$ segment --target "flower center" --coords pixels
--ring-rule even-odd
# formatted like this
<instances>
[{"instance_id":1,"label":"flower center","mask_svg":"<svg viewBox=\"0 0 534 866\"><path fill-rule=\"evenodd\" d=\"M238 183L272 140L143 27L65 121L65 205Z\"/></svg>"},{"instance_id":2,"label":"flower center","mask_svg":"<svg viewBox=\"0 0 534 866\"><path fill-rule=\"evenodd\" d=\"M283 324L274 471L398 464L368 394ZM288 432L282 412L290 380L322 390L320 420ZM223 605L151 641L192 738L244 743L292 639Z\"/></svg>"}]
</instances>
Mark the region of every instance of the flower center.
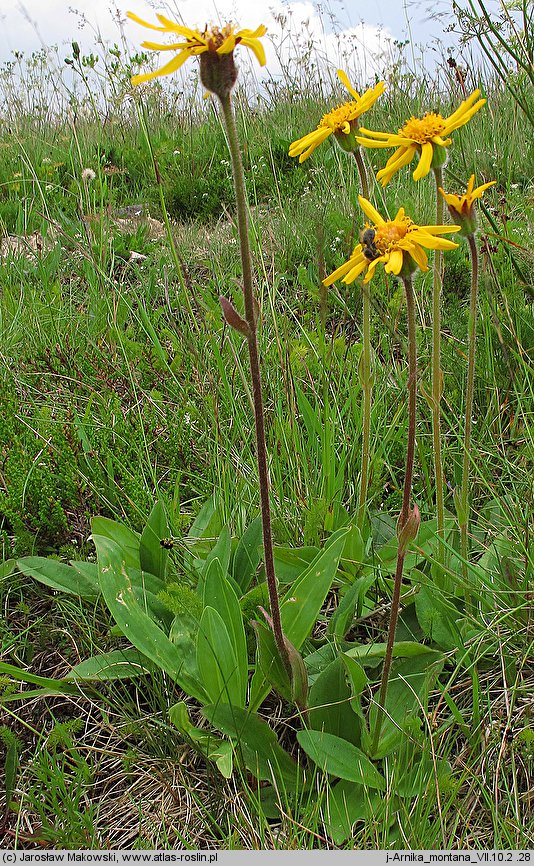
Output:
<instances>
[{"instance_id":1,"label":"flower center","mask_svg":"<svg viewBox=\"0 0 534 866\"><path fill-rule=\"evenodd\" d=\"M211 25L213 26L207 27L201 34L208 44L209 51L215 52L233 32L233 28L231 24L226 24L222 29L217 26Z\"/></svg>"},{"instance_id":2,"label":"flower center","mask_svg":"<svg viewBox=\"0 0 534 866\"><path fill-rule=\"evenodd\" d=\"M374 242L378 250L383 254L391 250L401 240L405 237L413 221L407 217L402 217L392 221L388 221L376 228Z\"/></svg>"},{"instance_id":3,"label":"flower center","mask_svg":"<svg viewBox=\"0 0 534 866\"><path fill-rule=\"evenodd\" d=\"M358 103L354 102L348 102L330 111L323 116L319 124L319 128L324 127L330 128L334 132L344 130L345 125L357 120L359 115L358 112Z\"/></svg>"},{"instance_id":4,"label":"flower center","mask_svg":"<svg viewBox=\"0 0 534 866\"><path fill-rule=\"evenodd\" d=\"M430 141L437 136L441 136L445 128L445 122L441 115L429 112L425 114L423 118L416 118L412 116L405 124L403 128L399 130L399 134L419 143L424 143Z\"/></svg>"}]
</instances>

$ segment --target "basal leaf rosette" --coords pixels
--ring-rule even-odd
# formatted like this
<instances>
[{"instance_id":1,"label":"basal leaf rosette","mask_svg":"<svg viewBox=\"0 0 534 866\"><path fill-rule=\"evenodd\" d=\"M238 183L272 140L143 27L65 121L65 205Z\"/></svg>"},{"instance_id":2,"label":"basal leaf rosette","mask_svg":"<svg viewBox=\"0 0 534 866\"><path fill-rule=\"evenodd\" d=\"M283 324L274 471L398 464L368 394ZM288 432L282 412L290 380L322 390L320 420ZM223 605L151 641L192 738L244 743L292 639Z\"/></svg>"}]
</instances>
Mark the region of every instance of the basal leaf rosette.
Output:
<instances>
[{"instance_id":1,"label":"basal leaf rosette","mask_svg":"<svg viewBox=\"0 0 534 866\"><path fill-rule=\"evenodd\" d=\"M494 185L497 181L490 181L474 189L475 177L474 173L469 180L465 194L461 195L447 193L439 186L439 191L447 204L449 212L452 218L461 228L461 234L467 237L474 234L476 230L476 213L474 204L477 199L481 198L486 189Z\"/></svg>"},{"instance_id":2,"label":"basal leaf rosette","mask_svg":"<svg viewBox=\"0 0 534 866\"><path fill-rule=\"evenodd\" d=\"M357 148L356 135L361 115L370 109L383 92L386 84L380 81L374 88L367 89L364 94L360 96L350 83L347 74L342 70L338 70L337 75L352 96L352 100L341 105L324 114L316 129L290 144L289 156L294 157L299 156L300 163L306 160L319 145L332 135L340 146L347 152L352 152Z\"/></svg>"},{"instance_id":3,"label":"basal leaf rosette","mask_svg":"<svg viewBox=\"0 0 534 866\"><path fill-rule=\"evenodd\" d=\"M159 25L152 24L143 20L133 13L127 12L128 18L149 29L180 37L179 41L167 45L148 41L142 43L143 48L154 51L172 51L177 52L172 60L159 69L152 72L140 74L132 77L132 84L136 85L158 77L169 75L178 70L190 57L199 56L201 69L201 80L206 89L224 98L231 90L237 78L237 72L233 56L234 50L239 44L251 49L261 66L266 64L265 51L259 39L268 31L263 24L254 30L244 29L237 30L234 24L228 23L221 27L213 25L199 31L181 25L160 14L156 15Z\"/></svg>"},{"instance_id":4,"label":"basal leaf rosette","mask_svg":"<svg viewBox=\"0 0 534 866\"><path fill-rule=\"evenodd\" d=\"M480 92L477 88L450 116L445 118L439 113L429 112L420 118L412 116L397 133L374 131L362 127L359 131L361 135L356 137L357 142L367 148L384 148L397 147L396 151L389 159L385 167L377 173L377 179L385 186L397 171L411 162L415 155L419 154L419 162L412 176L415 181L425 177L432 168L439 168L445 164L447 157L447 148L452 142L450 135L453 131L466 124L470 119L485 103L486 99L479 99Z\"/></svg>"},{"instance_id":5,"label":"basal leaf rosette","mask_svg":"<svg viewBox=\"0 0 534 866\"><path fill-rule=\"evenodd\" d=\"M397 277L407 277L418 267L423 271L428 271L428 260L425 249L451 250L458 247L458 244L440 236L444 234L459 232L460 226L427 225L419 226L406 214L404 208L400 208L393 220L385 220L369 201L359 195L359 204L369 221L362 235L362 241L354 249L348 261L338 268L323 281L324 286L329 286L339 279L350 285L360 274L365 274L363 282L368 283L373 277L379 264L383 265L386 273L390 273Z\"/></svg>"}]
</instances>

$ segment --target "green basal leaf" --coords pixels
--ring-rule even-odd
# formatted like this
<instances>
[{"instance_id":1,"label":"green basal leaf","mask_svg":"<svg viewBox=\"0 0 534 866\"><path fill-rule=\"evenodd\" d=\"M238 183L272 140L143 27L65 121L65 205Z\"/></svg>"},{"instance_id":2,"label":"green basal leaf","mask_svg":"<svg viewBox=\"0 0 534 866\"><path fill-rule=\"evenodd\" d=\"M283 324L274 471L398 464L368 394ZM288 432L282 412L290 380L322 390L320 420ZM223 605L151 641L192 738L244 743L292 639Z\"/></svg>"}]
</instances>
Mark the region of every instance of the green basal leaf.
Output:
<instances>
[{"instance_id":1,"label":"green basal leaf","mask_svg":"<svg viewBox=\"0 0 534 866\"><path fill-rule=\"evenodd\" d=\"M247 644L241 608L237 595L227 578L223 574L221 568L210 567L206 573L204 587L204 605L215 609L222 619L227 631L233 650L237 665L237 674L239 685L239 694L246 694L248 679L248 661ZM220 563L216 559L214 563Z\"/></svg>"},{"instance_id":2,"label":"green basal leaf","mask_svg":"<svg viewBox=\"0 0 534 866\"><path fill-rule=\"evenodd\" d=\"M233 767L233 760L234 748L231 742L227 742L216 736L211 731L195 727L191 722L185 702L180 702L169 709L169 717L171 722L192 744L205 758L215 763L224 778L231 778Z\"/></svg>"},{"instance_id":3,"label":"green basal leaf","mask_svg":"<svg viewBox=\"0 0 534 866\"><path fill-rule=\"evenodd\" d=\"M115 650L88 658L72 668L66 676L65 680L110 680L134 678L154 671L157 666L134 648L126 648L122 650Z\"/></svg>"},{"instance_id":4,"label":"green basal leaf","mask_svg":"<svg viewBox=\"0 0 534 866\"><path fill-rule=\"evenodd\" d=\"M359 749L354 745L339 737L326 732L321 732L313 730L302 730L297 733L297 740L306 753L321 770L333 776L383 791L386 789L386 782L369 758Z\"/></svg>"},{"instance_id":5,"label":"green basal leaf","mask_svg":"<svg viewBox=\"0 0 534 866\"><path fill-rule=\"evenodd\" d=\"M326 826L329 836L336 845L341 845L353 835L354 824L372 817L378 821L383 805L384 798L376 791L366 789L365 787L351 781L341 780L328 790L326 812Z\"/></svg>"},{"instance_id":6,"label":"green basal leaf","mask_svg":"<svg viewBox=\"0 0 534 866\"><path fill-rule=\"evenodd\" d=\"M111 540L121 552L126 567L141 568L139 552L140 540L139 534L131 530L123 524L107 518L96 516L91 521L91 530L92 536L97 536Z\"/></svg>"},{"instance_id":7,"label":"green basal leaf","mask_svg":"<svg viewBox=\"0 0 534 866\"><path fill-rule=\"evenodd\" d=\"M219 704L203 707L202 713L212 725L231 738L235 743L236 749L242 756L246 767L257 779L269 781L293 790L302 785L302 777L298 766L286 751L280 746L274 733L267 723L263 721L255 714L246 709Z\"/></svg>"},{"instance_id":8,"label":"green basal leaf","mask_svg":"<svg viewBox=\"0 0 534 866\"><path fill-rule=\"evenodd\" d=\"M324 731L357 745L360 739L360 721L350 707L351 690L347 682L346 670L341 657L336 657L319 675L310 688L308 702L308 723L310 728L317 731Z\"/></svg>"},{"instance_id":9,"label":"green basal leaf","mask_svg":"<svg viewBox=\"0 0 534 866\"><path fill-rule=\"evenodd\" d=\"M348 530L344 528L331 536L326 546L288 591L281 603L281 615L284 634L297 650L301 648L304 641L312 631L329 590L335 577ZM253 709L258 708L268 693L264 675L258 670L253 677L251 688L250 704Z\"/></svg>"},{"instance_id":10,"label":"green basal leaf","mask_svg":"<svg viewBox=\"0 0 534 866\"><path fill-rule=\"evenodd\" d=\"M188 675L176 646L171 642L163 630L155 623L147 604L140 604L122 550L113 540L94 534L93 538L97 549L99 576L103 597L113 617L123 633L138 650L176 681L185 692L201 701L205 700L205 692L200 684Z\"/></svg>"},{"instance_id":11,"label":"green basal leaf","mask_svg":"<svg viewBox=\"0 0 534 866\"><path fill-rule=\"evenodd\" d=\"M274 547L274 562L277 579L280 585L286 585L294 583L310 565L319 554L320 550L316 547L293 548L287 547Z\"/></svg>"},{"instance_id":12,"label":"green basal leaf","mask_svg":"<svg viewBox=\"0 0 534 866\"><path fill-rule=\"evenodd\" d=\"M169 535L169 528L163 504L159 500L154 506L150 514L146 525L141 535L139 546L140 565L142 570L152 574L165 581L168 558L168 550L162 547L161 540Z\"/></svg>"},{"instance_id":13,"label":"green basal leaf","mask_svg":"<svg viewBox=\"0 0 534 866\"><path fill-rule=\"evenodd\" d=\"M245 703L246 691L241 675L241 662L237 658L233 643L224 621L218 612L213 608L208 606L204 609L200 623L197 641L197 662L202 684L211 702L229 704L236 707L243 707Z\"/></svg>"},{"instance_id":14,"label":"green basal leaf","mask_svg":"<svg viewBox=\"0 0 534 866\"><path fill-rule=\"evenodd\" d=\"M421 726L421 713L425 711L428 704L428 696L430 689L434 687L446 659L443 653L434 650L429 653L411 657L398 661L392 668L387 692L379 745L374 758L382 758L400 747L407 736L419 735ZM369 712L369 723L370 737L369 741L362 740L362 746L368 751L372 748L371 737L376 725L378 709L377 704L373 703Z\"/></svg>"},{"instance_id":15,"label":"green basal leaf","mask_svg":"<svg viewBox=\"0 0 534 866\"><path fill-rule=\"evenodd\" d=\"M56 590L91 600L95 599L100 594L100 586L87 574L83 574L80 569L55 560L42 557L24 557L17 560L17 565L21 572Z\"/></svg>"},{"instance_id":16,"label":"green basal leaf","mask_svg":"<svg viewBox=\"0 0 534 866\"><path fill-rule=\"evenodd\" d=\"M258 515L249 525L239 540L238 544L233 557L232 568L232 576L234 580L240 588L240 595L245 594L249 588L258 568L262 555L262 522L261 515Z\"/></svg>"}]
</instances>

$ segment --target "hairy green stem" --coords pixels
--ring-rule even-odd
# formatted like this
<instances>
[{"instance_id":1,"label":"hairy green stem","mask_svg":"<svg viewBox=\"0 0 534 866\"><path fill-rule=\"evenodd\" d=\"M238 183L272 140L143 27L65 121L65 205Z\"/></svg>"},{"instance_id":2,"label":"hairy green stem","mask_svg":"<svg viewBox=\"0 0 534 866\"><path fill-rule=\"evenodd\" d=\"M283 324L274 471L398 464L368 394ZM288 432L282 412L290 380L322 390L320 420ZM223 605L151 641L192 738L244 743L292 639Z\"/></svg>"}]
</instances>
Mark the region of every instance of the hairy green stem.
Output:
<instances>
[{"instance_id":1,"label":"hairy green stem","mask_svg":"<svg viewBox=\"0 0 534 866\"><path fill-rule=\"evenodd\" d=\"M436 497L437 534L440 541L437 550L437 559L439 563L444 564L444 481L441 448L441 436L440 407L442 392L442 372L440 363L441 349L441 306L442 264L443 258L441 250L435 250L434 255L433 277L432 318L432 426ZM438 188L443 186L443 173L441 168L433 168L436 184L436 225L442 225L444 214L444 202Z\"/></svg>"},{"instance_id":2,"label":"hairy green stem","mask_svg":"<svg viewBox=\"0 0 534 866\"><path fill-rule=\"evenodd\" d=\"M245 317L248 327L247 340L252 384L256 435L257 458L261 507L265 570L269 596L274 636L280 656L290 679L292 675L288 651L285 644L281 619L277 582L275 573L270 512L269 479L265 433L263 404L257 335L257 322L253 289L252 264L248 230L247 202L243 167L234 114L229 93L224 97L220 98L227 134L232 166L236 197L237 221L241 255Z\"/></svg>"},{"instance_id":3,"label":"hairy green stem","mask_svg":"<svg viewBox=\"0 0 534 866\"><path fill-rule=\"evenodd\" d=\"M363 396L362 413L362 444L361 469L357 516L356 520L358 528L362 529L365 517L369 482L370 466L370 441L372 398L371 340L371 307L370 298L367 286L362 285L362 325L363 337L361 361L359 370ZM358 146L354 153L360 180L361 193L364 198L369 199L369 182L361 150Z\"/></svg>"},{"instance_id":4,"label":"hairy green stem","mask_svg":"<svg viewBox=\"0 0 534 866\"><path fill-rule=\"evenodd\" d=\"M408 393L409 416L407 442L406 463L402 505L398 525L398 536L410 517L410 501L412 484L416 434L417 359L415 305L412 280L408 277L403 280L406 294L408 326L408 352L409 368L407 389ZM378 702L378 711L372 749L372 754L376 754L379 743L392 660L396 629L399 613L403 571L406 546L399 539L399 543L390 616L389 628Z\"/></svg>"},{"instance_id":5,"label":"hairy green stem","mask_svg":"<svg viewBox=\"0 0 534 866\"><path fill-rule=\"evenodd\" d=\"M468 336L468 362L466 394L463 457L461 499L461 517L460 521L462 566L464 580L467 585L469 579L468 562L468 557L469 500L469 478L472 423L475 377L476 338L477 322L478 280L478 252L475 234L469 234L468 239L472 265Z\"/></svg>"}]
</instances>

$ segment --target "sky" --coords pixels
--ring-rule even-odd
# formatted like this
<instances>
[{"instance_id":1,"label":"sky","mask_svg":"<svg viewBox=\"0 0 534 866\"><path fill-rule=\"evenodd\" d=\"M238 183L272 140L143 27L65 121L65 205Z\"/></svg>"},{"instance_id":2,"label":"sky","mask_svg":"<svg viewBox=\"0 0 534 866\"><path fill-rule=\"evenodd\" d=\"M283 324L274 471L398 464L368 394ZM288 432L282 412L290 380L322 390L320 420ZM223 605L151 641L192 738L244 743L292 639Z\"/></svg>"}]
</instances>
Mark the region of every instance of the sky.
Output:
<instances>
[{"instance_id":1,"label":"sky","mask_svg":"<svg viewBox=\"0 0 534 866\"><path fill-rule=\"evenodd\" d=\"M428 12L429 0L321 0L321 14L311 0L190 0L123 0L120 4L109 0L0 0L0 64L12 58L14 51L21 51L28 55L44 46L58 45L67 57L72 39L76 39L84 52L89 52L94 44L95 31L112 44L119 41L118 15L123 17L128 9L148 21L155 21L155 11L164 12L175 19L179 17L190 26L203 28L205 22L234 21L245 27L255 27L260 23L266 24L273 35L280 31L276 15L288 16L295 34L302 30L304 21L324 49L326 59L335 66L339 61L339 46L345 44L360 53L359 61L372 76L372 60L396 40L403 41L409 38L413 45L428 45L437 38L443 39L443 26L436 14L449 8L447 0L433 0L431 18ZM152 34L128 20L124 27L126 36L133 49ZM267 45L268 62L274 62ZM342 34L341 43L334 33ZM431 61L432 50L427 52Z\"/></svg>"}]
</instances>

